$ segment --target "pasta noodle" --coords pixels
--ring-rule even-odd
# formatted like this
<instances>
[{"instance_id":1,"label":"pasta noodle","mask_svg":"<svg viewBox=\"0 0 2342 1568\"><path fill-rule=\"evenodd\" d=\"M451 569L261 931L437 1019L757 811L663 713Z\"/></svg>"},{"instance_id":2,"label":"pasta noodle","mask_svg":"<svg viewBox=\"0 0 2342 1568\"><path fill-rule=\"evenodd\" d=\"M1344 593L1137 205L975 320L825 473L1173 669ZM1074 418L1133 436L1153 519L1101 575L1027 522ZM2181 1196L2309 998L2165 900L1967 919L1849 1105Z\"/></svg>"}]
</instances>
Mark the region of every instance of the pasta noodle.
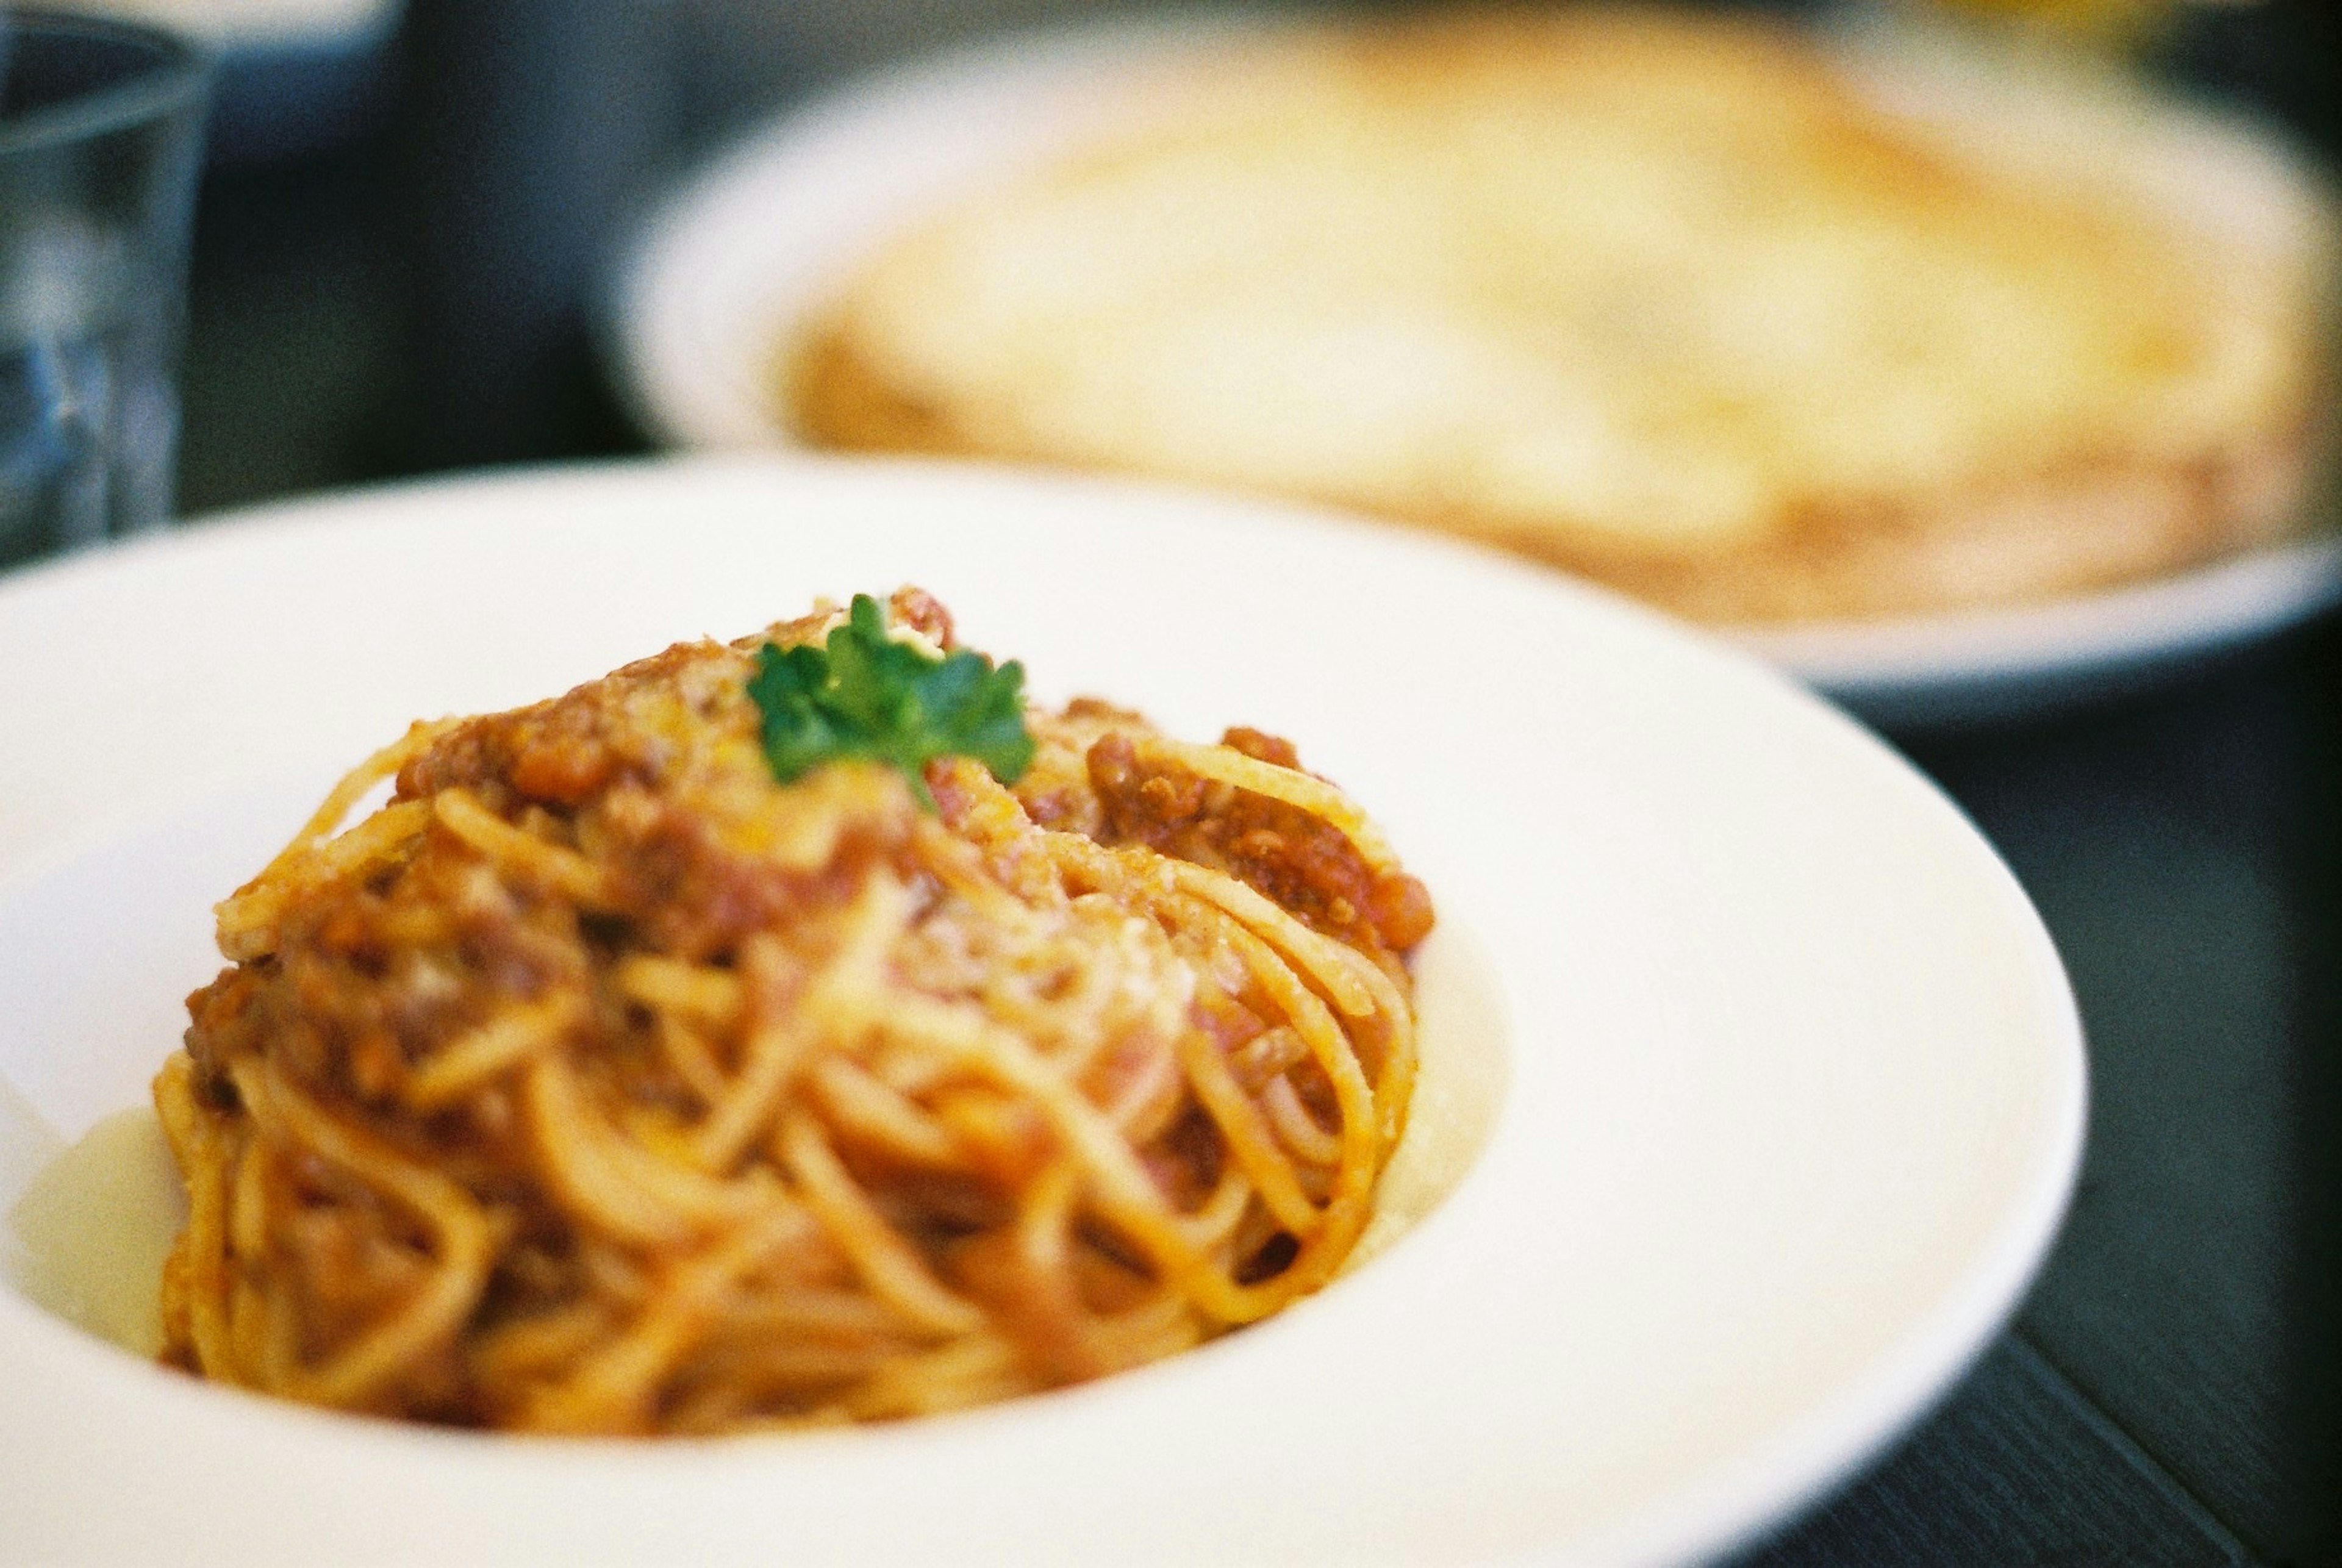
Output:
<instances>
[{"instance_id":1,"label":"pasta noodle","mask_svg":"<svg viewBox=\"0 0 2342 1568\"><path fill-rule=\"evenodd\" d=\"M686 644L531 709L415 728L351 774L286 849L217 909L224 972L193 998L187 1044L155 1080L156 1104L190 1193L190 1219L165 1272L165 1359L205 1376L326 1406L461 1425L587 1433L722 1433L896 1418L1009 1397L1155 1360L1277 1311L1334 1276L1370 1217L1376 1179L1404 1126L1416 1054L1406 954L1430 927L1431 904L1361 811L1275 737L1233 729L1219 745L1185 744L1096 700L1026 715L1035 760L1012 786L969 755L928 761L923 784L876 762L836 761L779 784L746 684L762 644L812 644L839 619L826 610L736 644ZM953 647L942 607L907 588L888 604L889 634ZM343 820L387 779L390 801L347 828Z\"/></svg>"}]
</instances>

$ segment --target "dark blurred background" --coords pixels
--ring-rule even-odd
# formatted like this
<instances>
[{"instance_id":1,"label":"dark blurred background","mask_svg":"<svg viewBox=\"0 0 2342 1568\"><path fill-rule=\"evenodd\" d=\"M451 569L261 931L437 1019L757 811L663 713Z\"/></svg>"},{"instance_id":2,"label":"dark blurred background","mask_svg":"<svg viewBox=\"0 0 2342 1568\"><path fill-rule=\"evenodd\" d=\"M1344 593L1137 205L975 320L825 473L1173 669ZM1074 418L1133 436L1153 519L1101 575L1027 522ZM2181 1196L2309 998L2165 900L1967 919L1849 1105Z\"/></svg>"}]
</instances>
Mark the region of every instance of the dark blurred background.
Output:
<instances>
[{"instance_id":1,"label":"dark blurred background","mask_svg":"<svg viewBox=\"0 0 2342 1568\"><path fill-rule=\"evenodd\" d=\"M2332 618L2167 687L2014 728L1897 738L1993 837L2042 908L2073 974L2092 1037L2092 1132L2082 1186L2062 1241L2016 1323L1951 1399L1882 1463L1748 1558L1765 1563L2342 1563L2342 641ZM596 304L635 221L679 170L806 95L885 60L1007 25L1097 16L1101 5L1018 0L409 0L392 28L359 50L232 55L197 222L185 381L181 507L196 514L289 494L455 467L639 451L643 444L596 361ZM2251 105L2342 167L2342 8L2330 0L2190 8L2147 64L2177 84Z\"/></svg>"},{"instance_id":2,"label":"dark blurred background","mask_svg":"<svg viewBox=\"0 0 2342 1568\"><path fill-rule=\"evenodd\" d=\"M643 208L678 171L796 100L890 59L991 32L1143 9L1075 0L407 0L393 28L367 46L320 57L282 48L231 55L195 241L180 502L190 514L322 486L456 466L632 451L641 444L596 363L593 325L598 293ZM2342 75L2342 8L2329 0L2266 0L2258 5L2188 9L2154 54L2153 67L2188 85L2247 99L2329 151L2340 145L2336 87Z\"/></svg>"}]
</instances>

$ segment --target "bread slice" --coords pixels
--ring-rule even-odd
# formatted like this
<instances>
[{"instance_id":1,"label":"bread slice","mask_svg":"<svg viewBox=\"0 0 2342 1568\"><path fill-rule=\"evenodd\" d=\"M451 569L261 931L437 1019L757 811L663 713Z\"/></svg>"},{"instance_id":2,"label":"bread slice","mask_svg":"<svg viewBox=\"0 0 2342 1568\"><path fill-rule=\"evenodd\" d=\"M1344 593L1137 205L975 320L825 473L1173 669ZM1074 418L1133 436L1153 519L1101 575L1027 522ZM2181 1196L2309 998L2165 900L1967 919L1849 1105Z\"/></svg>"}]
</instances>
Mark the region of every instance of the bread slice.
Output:
<instances>
[{"instance_id":1,"label":"bread slice","mask_svg":"<svg viewBox=\"0 0 2342 1568\"><path fill-rule=\"evenodd\" d=\"M1258 36L1133 105L1130 125L900 235L866 262L783 355L789 418L814 443L1131 471L1317 499L1486 539L1716 622L1847 619L2023 601L2157 574L2281 536L2302 524L2327 397L2332 209L2301 175L2252 136L2132 95L1966 70L1929 75L1763 22L1581 7L1301 30Z\"/></svg>"}]
</instances>

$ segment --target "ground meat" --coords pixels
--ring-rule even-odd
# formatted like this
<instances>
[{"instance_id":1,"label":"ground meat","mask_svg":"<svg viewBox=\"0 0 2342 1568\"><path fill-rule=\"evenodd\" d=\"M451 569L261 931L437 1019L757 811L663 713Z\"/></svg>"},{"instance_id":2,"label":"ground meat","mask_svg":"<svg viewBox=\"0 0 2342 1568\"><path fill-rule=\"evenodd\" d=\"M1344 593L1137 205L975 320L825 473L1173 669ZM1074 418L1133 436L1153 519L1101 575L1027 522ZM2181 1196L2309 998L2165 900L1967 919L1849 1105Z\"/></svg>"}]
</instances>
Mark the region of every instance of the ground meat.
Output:
<instances>
[{"instance_id":1,"label":"ground meat","mask_svg":"<svg viewBox=\"0 0 2342 1568\"><path fill-rule=\"evenodd\" d=\"M1400 871L1376 872L1341 830L1295 806L1200 776L1172 759L1145 753L1127 731L1116 730L1096 739L1086 754L1088 781L1103 810L1103 836L1109 842L1132 842L1236 875L1320 931L1357 945L1402 954L1427 935L1432 921L1430 900L1419 882ZM1253 729L1231 728L1221 743L1259 761L1297 770L1299 762L1291 742Z\"/></svg>"}]
</instances>

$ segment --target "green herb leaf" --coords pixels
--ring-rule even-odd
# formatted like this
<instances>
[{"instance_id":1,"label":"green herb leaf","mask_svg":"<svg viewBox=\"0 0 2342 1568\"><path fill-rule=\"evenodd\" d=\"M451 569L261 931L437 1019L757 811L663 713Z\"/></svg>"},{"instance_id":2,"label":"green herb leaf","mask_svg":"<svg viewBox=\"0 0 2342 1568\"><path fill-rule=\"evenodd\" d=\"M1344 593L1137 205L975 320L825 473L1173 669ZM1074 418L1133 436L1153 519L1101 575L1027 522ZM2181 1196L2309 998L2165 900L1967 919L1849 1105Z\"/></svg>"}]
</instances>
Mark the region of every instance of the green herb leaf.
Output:
<instances>
[{"instance_id":1,"label":"green herb leaf","mask_svg":"<svg viewBox=\"0 0 2342 1568\"><path fill-rule=\"evenodd\" d=\"M846 622L830 631L824 648L763 646L746 689L763 714L764 749L776 779L789 784L824 763L851 757L884 762L902 771L924 805L934 808L922 774L926 761L958 754L979 760L1003 784L1013 784L1029 766L1036 748L1023 721L1022 665L1013 661L996 669L987 656L964 649L941 659L887 635L882 609L875 598L857 594Z\"/></svg>"}]
</instances>

